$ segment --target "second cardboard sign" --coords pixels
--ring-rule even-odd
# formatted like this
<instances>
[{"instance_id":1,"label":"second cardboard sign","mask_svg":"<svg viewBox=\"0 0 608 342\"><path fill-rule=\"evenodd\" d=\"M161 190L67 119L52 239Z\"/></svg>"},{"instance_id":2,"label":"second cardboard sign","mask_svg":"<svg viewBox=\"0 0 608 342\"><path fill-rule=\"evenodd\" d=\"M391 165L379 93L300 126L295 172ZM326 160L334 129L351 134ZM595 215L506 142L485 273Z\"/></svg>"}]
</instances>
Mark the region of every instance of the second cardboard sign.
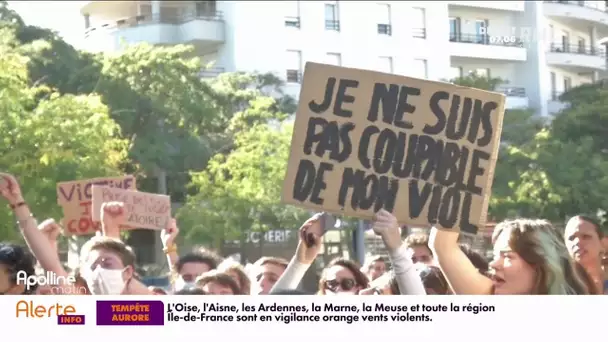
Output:
<instances>
[{"instance_id":1,"label":"second cardboard sign","mask_svg":"<svg viewBox=\"0 0 608 342\"><path fill-rule=\"evenodd\" d=\"M124 203L126 211L126 220L124 224L131 227L155 229L164 229L171 215L171 201L169 196L164 195L154 194L95 185L93 186L92 215L93 221L101 221L101 207L104 202L120 202Z\"/></svg>"}]
</instances>

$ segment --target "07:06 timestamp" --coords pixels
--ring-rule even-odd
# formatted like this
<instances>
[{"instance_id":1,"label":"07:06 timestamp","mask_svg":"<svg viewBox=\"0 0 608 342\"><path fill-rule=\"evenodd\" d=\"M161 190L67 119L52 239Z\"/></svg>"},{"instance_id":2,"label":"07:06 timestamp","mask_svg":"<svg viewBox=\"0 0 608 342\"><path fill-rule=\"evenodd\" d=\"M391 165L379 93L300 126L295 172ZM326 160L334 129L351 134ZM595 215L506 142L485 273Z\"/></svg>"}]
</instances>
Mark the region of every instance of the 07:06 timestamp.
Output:
<instances>
[{"instance_id":1,"label":"07:06 timestamp","mask_svg":"<svg viewBox=\"0 0 608 342\"><path fill-rule=\"evenodd\" d=\"M514 36L490 36L489 39L489 43L494 44L513 44L518 43L519 40Z\"/></svg>"}]
</instances>

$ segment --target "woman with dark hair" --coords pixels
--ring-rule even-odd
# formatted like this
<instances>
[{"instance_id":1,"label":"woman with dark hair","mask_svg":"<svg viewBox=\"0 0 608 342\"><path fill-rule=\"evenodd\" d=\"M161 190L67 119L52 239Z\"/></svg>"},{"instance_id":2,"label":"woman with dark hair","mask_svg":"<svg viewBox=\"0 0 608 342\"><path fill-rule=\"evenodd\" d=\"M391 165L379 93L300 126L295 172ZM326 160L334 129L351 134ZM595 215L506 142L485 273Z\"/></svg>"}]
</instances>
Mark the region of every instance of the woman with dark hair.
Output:
<instances>
[{"instance_id":1,"label":"woman with dark hair","mask_svg":"<svg viewBox=\"0 0 608 342\"><path fill-rule=\"evenodd\" d=\"M319 282L317 294L321 295L336 294L357 294L361 290L367 288L369 281L366 276L362 272L360 267L356 262L342 258L338 258L331 261L324 269Z\"/></svg>"}]
</instances>

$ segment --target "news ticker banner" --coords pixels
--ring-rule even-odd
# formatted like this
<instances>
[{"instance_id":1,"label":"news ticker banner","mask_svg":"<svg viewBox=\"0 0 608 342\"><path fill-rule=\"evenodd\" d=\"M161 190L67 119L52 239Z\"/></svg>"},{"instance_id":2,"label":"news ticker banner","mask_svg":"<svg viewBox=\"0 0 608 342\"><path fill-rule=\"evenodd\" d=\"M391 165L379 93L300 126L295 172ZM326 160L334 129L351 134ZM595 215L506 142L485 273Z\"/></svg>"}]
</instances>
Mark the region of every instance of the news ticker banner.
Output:
<instances>
[{"instance_id":1,"label":"news ticker banner","mask_svg":"<svg viewBox=\"0 0 608 342\"><path fill-rule=\"evenodd\" d=\"M212 338L211 334L223 339L250 339L258 335L268 340L268 331L273 331L271 340L295 342L302 337L287 328L296 327L312 333L322 330L324 335L352 334L352 338L388 336L407 333L407 337L452 339L455 333L466 333L467 340L487 342L488 336L495 342L502 340L509 341L524 331L527 339L559 337L560 339L593 337L606 319L605 310L608 305L608 296L153 296L143 297L121 296L0 296L0 314L5 332L26 333L34 338L45 338L49 332L70 333L70 337L84 337L95 340L95 332L99 331L105 342L110 336L141 338L186 338L204 326L206 338ZM586 329L573 329L579 324L595 328ZM162 330L164 326L172 325L181 329ZM146 329L135 329L146 325Z\"/></svg>"}]
</instances>

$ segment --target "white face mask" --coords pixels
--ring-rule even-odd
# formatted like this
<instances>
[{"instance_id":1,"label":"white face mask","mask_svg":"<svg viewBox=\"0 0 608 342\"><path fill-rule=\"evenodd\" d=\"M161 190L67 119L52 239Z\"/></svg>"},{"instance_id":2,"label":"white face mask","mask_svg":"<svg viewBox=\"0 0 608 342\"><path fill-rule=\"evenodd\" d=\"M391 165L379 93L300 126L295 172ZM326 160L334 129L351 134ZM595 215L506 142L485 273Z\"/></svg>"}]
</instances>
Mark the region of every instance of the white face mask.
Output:
<instances>
[{"instance_id":1,"label":"white face mask","mask_svg":"<svg viewBox=\"0 0 608 342\"><path fill-rule=\"evenodd\" d=\"M92 294L97 295L121 295L125 287L125 283L123 276L124 269L104 269L98 266L94 271L90 272L86 278L87 285Z\"/></svg>"},{"instance_id":2,"label":"white face mask","mask_svg":"<svg viewBox=\"0 0 608 342\"><path fill-rule=\"evenodd\" d=\"M196 286L195 282L187 282L182 279L184 278L179 277L175 280L174 287L174 291L176 292L182 290L191 288L196 287Z\"/></svg>"}]
</instances>

